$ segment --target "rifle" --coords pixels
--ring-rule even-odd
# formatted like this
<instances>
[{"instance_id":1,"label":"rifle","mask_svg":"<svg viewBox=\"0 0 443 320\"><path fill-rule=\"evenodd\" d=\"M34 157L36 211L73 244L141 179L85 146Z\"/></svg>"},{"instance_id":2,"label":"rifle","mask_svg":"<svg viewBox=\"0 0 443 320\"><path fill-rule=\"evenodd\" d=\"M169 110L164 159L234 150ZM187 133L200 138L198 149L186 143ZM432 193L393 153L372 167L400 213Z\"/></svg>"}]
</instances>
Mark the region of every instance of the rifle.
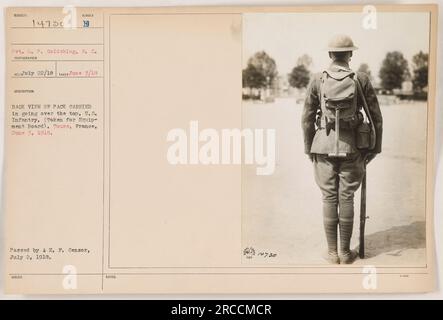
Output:
<instances>
[{"instance_id":1,"label":"rifle","mask_svg":"<svg viewBox=\"0 0 443 320\"><path fill-rule=\"evenodd\" d=\"M360 212L360 228L359 249L359 257L364 260L365 254L364 238L365 230L365 223L367 218L366 213L366 165L367 163L365 158L364 167L364 173L361 186L361 191Z\"/></svg>"},{"instance_id":2,"label":"rifle","mask_svg":"<svg viewBox=\"0 0 443 320\"><path fill-rule=\"evenodd\" d=\"M366 157L364 160L364 173L361 186L361 191L360 214L360 220L359 257L364 260L365 252L364 241L365 225L366 219L370 218L366 216L366 180L367 164L368 162ZM369 120L371 129L370 131L371 135L369 140L370 140L369 150L374 149L376 141L376 136L375 129L370 111L360 82L357 77L356 83L358 91L362 99L363 103L363 108Z\"/></svg>"}]
</instances>

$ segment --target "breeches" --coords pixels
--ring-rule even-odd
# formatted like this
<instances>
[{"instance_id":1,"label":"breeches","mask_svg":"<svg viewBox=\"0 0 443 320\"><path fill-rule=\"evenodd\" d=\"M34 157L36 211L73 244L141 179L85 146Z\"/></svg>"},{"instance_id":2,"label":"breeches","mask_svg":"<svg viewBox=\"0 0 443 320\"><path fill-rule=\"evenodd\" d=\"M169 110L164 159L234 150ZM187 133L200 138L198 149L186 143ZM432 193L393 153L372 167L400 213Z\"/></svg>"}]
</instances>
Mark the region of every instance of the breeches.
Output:
<instances>
[{"instance_id":1,"label":"breeches","mask_svg":"<svg viewBox=\"0 0 443 320\"><path fill-rule=\"evenodd\" d=\"M341 251L346 254L350 249L350 242L352 234L354 214L354 193L360 186L364 173L364 159L360 153L353 153L344 158L334 158L319 154L316 154L314 160L315 180L322 192L324 225L329 252L337 252L337 225L339 225L340 231L340 239Z\"/></svg>"},{"instance_id":2,"label":"breeches","mask_svg":"<svg viewBox=\"0 0 443 320\"><path fill-rule=\"evenodd\" d=\"M359 152L350 154L344 158L334 158L319 154L315 155L314 163L315 177L316 182L321 190L323 203L324 206L339 208L340 219L348 220L353 218L353 211L354 193L360 186L364 173L364 160ZM327 211L325 218L338 220L337 211L329 215Z\"/></svg>"}]
</instances>

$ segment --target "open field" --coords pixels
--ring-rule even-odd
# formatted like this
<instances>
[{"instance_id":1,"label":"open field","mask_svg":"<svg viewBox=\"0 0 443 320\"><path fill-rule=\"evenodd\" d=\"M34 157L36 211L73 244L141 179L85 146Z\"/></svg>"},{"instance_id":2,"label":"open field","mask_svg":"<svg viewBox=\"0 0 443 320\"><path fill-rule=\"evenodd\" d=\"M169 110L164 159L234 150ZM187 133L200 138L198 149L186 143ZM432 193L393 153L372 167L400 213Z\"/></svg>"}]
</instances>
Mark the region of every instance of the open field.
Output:
<instances>
[{"instance_id":1,"label":"open field","mask_svg":"<svg viewBox=\"0 0 443 320\"><path fill-rule=\"evenodd\" d=\"M276 128L276 168L274 174L269 176L256 176L254 166L244 166L242 176L243 198L242 234L243 247L252 247L257 251L264 251L276 253L277 257L270 259L256 256L252 259L243 259L244 263L271 264L325 264L320 255L326 250L326 242L322 225L321 194L314 180L312 164L304 153L301 126L302 104L297 104L293 98L278 99L273 103L262 104L249 102L243 102L243 127L256 128ZM354 264L395 265L425 265L425 210L426 102L406 102L401 104L381 105L384 120L383 151L368 167L367 176L367 213L369 217L366 224L366 251L368 258L364 260L357 260ZM355 206L355 222L352 244L353 249L358 246L360 190L356 193Z\"/></svg>"}]
</instances>

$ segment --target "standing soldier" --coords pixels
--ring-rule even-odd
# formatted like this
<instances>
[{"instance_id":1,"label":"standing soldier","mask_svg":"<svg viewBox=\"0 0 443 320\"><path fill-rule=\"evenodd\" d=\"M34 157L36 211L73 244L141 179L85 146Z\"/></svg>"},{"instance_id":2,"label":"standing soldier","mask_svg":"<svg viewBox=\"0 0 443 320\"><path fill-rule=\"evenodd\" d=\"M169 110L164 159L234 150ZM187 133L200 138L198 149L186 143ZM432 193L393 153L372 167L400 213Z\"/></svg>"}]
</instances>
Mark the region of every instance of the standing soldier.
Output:
<instances>
[{"instance_id":1,"label":"standing soldier","mask_svg":"<svg viewBox=\"0 0 443 320\"><path fill-rule=\"evenodd\" d=\"M302 119L302 125L304 136L305 152L313 163L316 183L322 191L324 227L328 248L325 258L328 262L336 264L348 264L353 262L358 254L350 248L354 217L354 194L361 184L365 171L366 165L381 151L382 131L382 117L377 98L374 90L367 75L360 72L354 73L349 66L349 62L356 47L350 37L343 35L338 35L331 40L328 47L329 55L332 61L328 69L314 76L308 88ZM337 226L340 234L340 254L338 254L337 237Z\"/></svg>"}]
</instances>

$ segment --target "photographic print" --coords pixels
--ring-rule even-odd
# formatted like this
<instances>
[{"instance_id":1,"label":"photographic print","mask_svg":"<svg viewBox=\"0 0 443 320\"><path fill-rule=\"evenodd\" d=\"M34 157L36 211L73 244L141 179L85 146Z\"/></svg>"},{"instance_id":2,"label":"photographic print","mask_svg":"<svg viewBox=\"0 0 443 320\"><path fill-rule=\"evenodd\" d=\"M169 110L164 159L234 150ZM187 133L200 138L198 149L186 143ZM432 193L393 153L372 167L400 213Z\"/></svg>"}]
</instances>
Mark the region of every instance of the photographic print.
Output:
<instances>
[{"instance_id":1,"label":"photographic print","mask_svg":"<svg viewBox=\"0 0 443 320\"><path fill-rule=\"evenodd\" d=\"M7 293L28 294L57 293L253 294L383 292L426 292L435 287L434 216L434 136L438 5L349 6L221 7L84 8L72 6L60 8L12 7L5 10L6 61L4 206L5 216L5 286Z\"/></svg>"},{"instance_id":2,"label":"photographic print","mask_svg":"<svg viewBox=\"0 0 443 320\"><path fill-rule=\"evenodd\" d=\"M257 175L249 166L243 166L242 195L243 264L287 264L294 265L331 264L362 264L424 266L426 262L425 198L428 102L429 14L421 12L379 12L372 16L357 12L347 13L271 13L245 14L243 21L243 88L242 123L244 127L276 128L276 162L274 174L266 176Z\"/></svg>"}]
</instances>

